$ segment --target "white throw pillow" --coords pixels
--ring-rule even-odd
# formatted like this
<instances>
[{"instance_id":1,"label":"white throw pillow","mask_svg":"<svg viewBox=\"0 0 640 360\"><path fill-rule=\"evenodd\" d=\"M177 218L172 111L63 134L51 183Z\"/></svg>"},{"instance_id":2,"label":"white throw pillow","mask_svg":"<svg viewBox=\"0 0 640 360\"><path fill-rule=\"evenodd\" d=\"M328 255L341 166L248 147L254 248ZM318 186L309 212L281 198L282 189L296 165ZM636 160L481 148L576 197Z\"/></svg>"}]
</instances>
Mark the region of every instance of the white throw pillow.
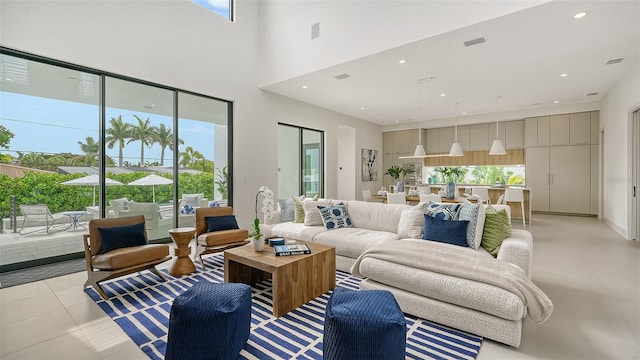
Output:
<instances>
[{"instance_id":1,"label":"white throw pillow","mask_svg":"<svg viewBox=\"0 0 640 360\"><path fill-rule=\"evenodd\" d=\"M305 215L304 221L304 225L311 226L321 225L324 226L321 214L317 207L318 205L325 206L331 206L331 200L327 199L322 200L315 201L311 200L305 200L302 202Z\"/></svg>"},{"instance_id":2,"label":"white throw pillow","mask_svg":"<svg viewBox=\"0 0 640 360\"><path fill-rule=\"evenodd\" d=\"M413 207L402 212L398 224L398 229L397 231L399 239L408 238L421 238L422 232L424 228L424 214L427 208L427 202L422 202Z\"/></svg>"},{"instance_id":3,"label":"white throw pillow","mask_svg":"<svg viewBox=\"0 0 640 360\"><path fill-rule=\"evenodd\" d=\"M200 194L182 194L182 200L183 200L185 204L189 205L192 207L199 207L200 205L200 200L204 199L204 194L202 193L198 193Z\"/></svg>"}]
</instances>

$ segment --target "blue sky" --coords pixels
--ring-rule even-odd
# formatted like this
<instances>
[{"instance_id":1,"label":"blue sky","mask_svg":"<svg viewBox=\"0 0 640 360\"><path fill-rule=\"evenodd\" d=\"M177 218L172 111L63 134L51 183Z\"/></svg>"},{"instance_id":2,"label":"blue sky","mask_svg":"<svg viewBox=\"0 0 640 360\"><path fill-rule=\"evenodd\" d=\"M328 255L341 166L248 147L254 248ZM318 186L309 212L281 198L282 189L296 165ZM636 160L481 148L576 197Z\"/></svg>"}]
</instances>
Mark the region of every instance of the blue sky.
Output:
<instances>
[{"instance_id":1,"label":"blue sky","mask_svg":"<svg viewBox=\"0 0 640 360\"><path fill-rule=\"evenodd\" d=\"M210 11L220 15L225 18L229 18L229 0L193 0L191 1L201 6Z\"/></svg>"},{"instance_id":2,"label":"blue sky","mask_svg":"<svg viewBox=\"0 0 640 360\"><path fill-rule=\"evenodd\" d=\"M0 92L0 123L15 134L9 145L11 149L1 151L16 157L16 151L29 152L83 154L77 141L86 142L86 137L90 136L98 141L98 106L4 92ZM214 124L200 121L180 120L180 138L186 142L179 148L182 152L186 146L191 146L210 160L214 160ZM137 120L133 117L134 113L144 120L149 118L152 125L159 126L162 122L169 128L173 127L171 117L112 108L106 108L107 127L110 118L121 115L124 122L137 124ZM124 147L124 160L134 164L140 162L140 142L134 141ZM160 147L155 145L150 148L145 148L145 161L160 161ZM118 164L118 150L115 146L113 149L107 149L107 154ZM172 159L171 152L166 149L164 166L171 165Z\"/></svg>"}]
</instances>

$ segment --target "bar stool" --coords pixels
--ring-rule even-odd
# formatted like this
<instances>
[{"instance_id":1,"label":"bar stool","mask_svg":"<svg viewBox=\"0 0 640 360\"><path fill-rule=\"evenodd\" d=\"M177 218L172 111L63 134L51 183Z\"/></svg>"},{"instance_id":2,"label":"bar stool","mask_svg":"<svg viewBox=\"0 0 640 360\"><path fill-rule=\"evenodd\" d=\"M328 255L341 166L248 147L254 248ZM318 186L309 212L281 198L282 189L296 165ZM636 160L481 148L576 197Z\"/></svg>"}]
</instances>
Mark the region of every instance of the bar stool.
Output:
<instances>
[{"instance_id":1,"label":"bar stool","mask_svg":"<svg viewBox=\"0 0 640 360\"><path fill-rule=\"evenodd\" d=\"M508 188L510 189L505 189L505 192L503 201L506 205L509 202L520 202L522 214L522 218L523 224L524 226L526 224L525 220L524 201L524 193L522 189L516 189Z\"/></svg>"}]
</instances>

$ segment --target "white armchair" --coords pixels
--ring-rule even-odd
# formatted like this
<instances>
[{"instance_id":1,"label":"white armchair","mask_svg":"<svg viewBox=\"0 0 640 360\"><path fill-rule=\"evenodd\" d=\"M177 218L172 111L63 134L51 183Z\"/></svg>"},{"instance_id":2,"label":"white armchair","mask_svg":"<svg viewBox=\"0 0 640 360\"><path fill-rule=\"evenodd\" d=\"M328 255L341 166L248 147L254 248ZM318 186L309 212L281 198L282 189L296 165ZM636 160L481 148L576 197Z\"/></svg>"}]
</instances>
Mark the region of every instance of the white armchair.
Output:
<instances>
[{"instance_id":1,"label":"white armchair","mask_svg":"<svg viewBox=\"0 0 640 360\"><path fill-rule=\"evenodd\" d=\"M119 212L119 217L139 215L144 215L145 220L147 235L150 240L168 237L168 230L173 228L173 217L162 218L158 204L154 203L145 203L129 202L127 210L123 210Z\"/></svg>"}]
</instances>

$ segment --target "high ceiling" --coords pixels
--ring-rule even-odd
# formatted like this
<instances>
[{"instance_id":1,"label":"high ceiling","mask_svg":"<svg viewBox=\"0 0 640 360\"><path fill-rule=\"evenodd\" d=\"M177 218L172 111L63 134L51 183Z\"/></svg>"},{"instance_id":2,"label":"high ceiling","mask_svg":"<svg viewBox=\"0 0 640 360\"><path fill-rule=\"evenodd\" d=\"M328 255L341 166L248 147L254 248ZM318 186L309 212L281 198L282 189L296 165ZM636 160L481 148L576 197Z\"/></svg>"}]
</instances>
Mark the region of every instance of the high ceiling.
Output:
<instances>
[{"instance_id":1,"label":"high ceiling","mask_svg":"<svg viewBox=\"0 0 640 360\"><path fill-rule=\"evenodd\" d=\"M564 105L600 101L615 83L640 58L640 1L554 1L508 15L310 73L264 87L266 90L384 126L402 122L420 122L428 128L428 120L458 116L464 112L470 115L495 113L497 108L496 96L501 96L499 107L501 111L551 107L557 102ZM488 41L466 48L462 42L484 36ZM588 15L574 20L574 14L585 10ZM340 80L335 77L347 73L347 78ZM613 59L624 59L616 63L607 65ZM426 78L434 78L429 81L420 81Z\"/></svg>"}]
</instances>

